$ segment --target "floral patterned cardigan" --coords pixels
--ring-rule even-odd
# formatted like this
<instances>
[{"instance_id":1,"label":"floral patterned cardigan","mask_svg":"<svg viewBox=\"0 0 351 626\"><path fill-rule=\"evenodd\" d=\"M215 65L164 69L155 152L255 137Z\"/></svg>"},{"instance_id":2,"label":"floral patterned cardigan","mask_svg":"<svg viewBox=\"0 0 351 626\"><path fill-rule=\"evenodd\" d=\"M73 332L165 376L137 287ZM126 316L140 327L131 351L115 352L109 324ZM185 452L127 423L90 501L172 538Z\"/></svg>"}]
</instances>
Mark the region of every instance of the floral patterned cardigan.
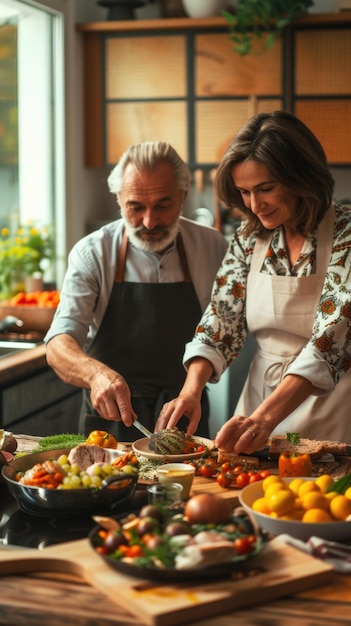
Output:
<instances>
[{"instance_id":1,"label":"floral patterned cardigan","mask_svg":"<svg viewBox=\"0 0 351 626\"><path fill-rule=\"evenodd\" d=\"M318 390L321 372L330 380L329 390L334 387L351 365L351 209L335 203L334 237L331 257L312 331L312 335L304 349L304 360L310 359L309 367L310 379ZM196 330L193 340L185 346L184 365L195 356L202 356L210 361L215 369L210 382L216 382L224 371L238 355L245 342L247 335L245 308L247 277L250 270L252 255L256 240L255 236L244 237L240 227L233 236L214 282L211 299ZM290 267L285 247L283 228L280 226L275 230L261 272L277 275L304 277L314 272L316 252L317 230L306 239L300 255L294 267ZM298 375L299 355L294 362L293 372Z\"/></svg>"}]
</instances>

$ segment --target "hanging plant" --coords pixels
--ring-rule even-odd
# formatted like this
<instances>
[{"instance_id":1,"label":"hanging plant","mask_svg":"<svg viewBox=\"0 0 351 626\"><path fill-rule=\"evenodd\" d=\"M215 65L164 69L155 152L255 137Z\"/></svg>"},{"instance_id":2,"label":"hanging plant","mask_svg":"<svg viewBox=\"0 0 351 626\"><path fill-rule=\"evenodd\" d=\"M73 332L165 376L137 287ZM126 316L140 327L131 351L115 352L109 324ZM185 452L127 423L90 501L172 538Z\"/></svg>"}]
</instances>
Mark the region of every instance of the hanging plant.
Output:
<instances>
[{"instance_id":1,"label":"hanging plant","mask_svg":"<svg viewBox=\"0 0 351 626\"><path fill-rule=\"evenodd\" d=\"M222 12L223 17L227 20L229 27L230 37L234 44L234 50L242 56L249 54L252 50L255 40L261 39L263 49L268 49L272 47L276 40L280 38L284 29L292 22L305 15L310 7L314 5L314 0L238 0L233 14L227 11Z\"/></svg>"}]
</instances>

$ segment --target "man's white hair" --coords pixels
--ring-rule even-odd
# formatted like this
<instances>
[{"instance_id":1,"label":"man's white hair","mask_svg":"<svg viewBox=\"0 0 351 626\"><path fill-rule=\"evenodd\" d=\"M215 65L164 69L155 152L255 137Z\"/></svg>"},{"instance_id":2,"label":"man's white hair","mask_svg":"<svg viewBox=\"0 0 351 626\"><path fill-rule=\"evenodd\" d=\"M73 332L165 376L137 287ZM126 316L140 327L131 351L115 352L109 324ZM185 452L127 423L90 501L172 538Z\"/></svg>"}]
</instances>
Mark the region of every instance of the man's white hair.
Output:
<instances>
[{"instance_id":1,"label":"man's white hair","mask_svg":"<svg viewBox=\"0 0 351 626\"><path fill-rule=\"evenodd\" d=\"M152 171L160 162L168 162L173 168L178 181L179 189L185 192L189 190L191 178L191 174L187 165L172 146L166 142L152 141L136 144L131 146L124 152L119 161L112 171L108 178L108 184L110 192L118 195L121 191L124 172L129 163L133 163L139 171L149 170Z\"/></svg>"}]
</instances>

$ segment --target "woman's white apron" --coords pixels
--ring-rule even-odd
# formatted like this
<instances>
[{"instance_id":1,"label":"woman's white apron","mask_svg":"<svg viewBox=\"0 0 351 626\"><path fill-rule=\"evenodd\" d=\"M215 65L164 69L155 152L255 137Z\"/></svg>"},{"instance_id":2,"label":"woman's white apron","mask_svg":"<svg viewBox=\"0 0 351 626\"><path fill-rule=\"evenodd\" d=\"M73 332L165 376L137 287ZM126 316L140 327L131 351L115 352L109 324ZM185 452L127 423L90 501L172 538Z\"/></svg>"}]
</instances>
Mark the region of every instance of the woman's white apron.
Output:
<instances>
[{"instance_id":1,"label":"woman's white apron","mask_svg":"<svg viewBox=\"0 0 351 626\"><path fill-rule=\"evenodd\" d=\"M234 414L250 416L263 400L271 394L283 378L289 366L300 352L311 336L313 325L331 254L333 238L334 210L332 206L326 214L318 229L316 263L316 273L307 277L277 276L260 273L264 258L272 237L272 232L264 239L258 239L255 246L248 278L246 310L248 329L257 341L257 350L253 359L246 382ZM317 439L327 439L343 441L351 444L351 368L337 385L334 390L325 396L311 396L274 429L274 434L286 434L286 432L298 432L301 436Z\"/></svg>"}]
</instances>

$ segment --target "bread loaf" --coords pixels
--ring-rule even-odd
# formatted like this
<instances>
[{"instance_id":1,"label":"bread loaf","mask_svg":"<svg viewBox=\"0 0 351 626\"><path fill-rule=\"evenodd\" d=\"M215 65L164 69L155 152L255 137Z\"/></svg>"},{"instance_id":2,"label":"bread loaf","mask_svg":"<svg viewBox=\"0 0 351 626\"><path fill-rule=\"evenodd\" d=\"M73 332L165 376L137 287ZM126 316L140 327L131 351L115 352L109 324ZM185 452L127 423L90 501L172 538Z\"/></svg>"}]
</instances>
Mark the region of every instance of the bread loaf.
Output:
<instances>
[{"instance_id":1,"label":"bread loaf","mask_svg":"<svg viewBox=\"0 0 351 626\"><path fill-rule=\"evenodd\" d=\"M230 462L234 465L241 466L245 466L245 468L249 468L256 469L259 467L259 459L254 456L239 455L221 450L219 448L218 453L218 463L222 464L226 462Z\"/></svg>"},{"instance_id":2,"label":"bread loaf","mask_svg":"<svg viewBox=\"0 0 351 626\"><path fill-rule=\"evenodd\" d=\"M300 438L299 444L292 444L285 436L281 435L282 436L275 436L271 439L269 453L269 457L274 460L277 460L282 452L294 452L297 454L310 454L312 459L319 459L324 453L329 453L340 456L347 455L348 444L338 442L325 440L313 440L304 438Z\"/></svg>"}]
</instances>

